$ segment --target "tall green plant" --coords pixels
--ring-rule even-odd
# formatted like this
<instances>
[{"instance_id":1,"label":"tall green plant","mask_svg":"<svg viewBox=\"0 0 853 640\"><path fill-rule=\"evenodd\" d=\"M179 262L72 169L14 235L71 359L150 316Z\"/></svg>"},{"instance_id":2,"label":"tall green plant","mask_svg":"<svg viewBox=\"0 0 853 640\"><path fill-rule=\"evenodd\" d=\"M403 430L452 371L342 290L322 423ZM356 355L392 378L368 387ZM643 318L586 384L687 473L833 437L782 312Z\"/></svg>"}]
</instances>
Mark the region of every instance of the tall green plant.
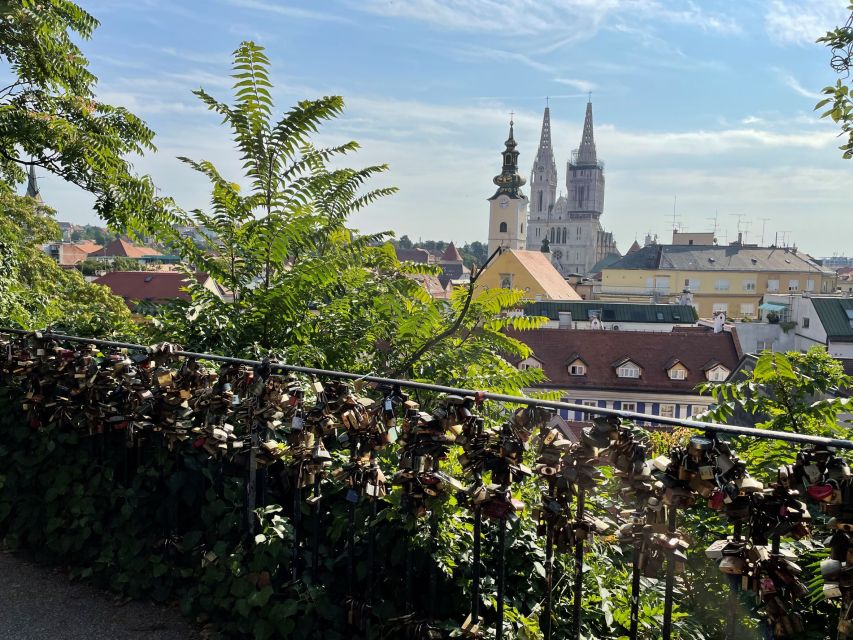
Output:
<instances>
[{"instance_id":1,"label":"tall green plant","mask_svg":"<svg viewBox=\"0 0 853 640\"><path fill-rule=\"evenodd\" d=\"M436 380L461 381L477 386L517 392L541 378L541 370L517 371L504 357L525 357L529 351L523 344L504 335L503 327L534 328L542 319L505 319L502 314L520 301L520 292L492 292L473 300L473 288L457 290L449 302L433 300L412 276L438 273L431 267L399 263L388 240L390 233L362 234L348 226L350 216L383 196L394 194L395 188L366 189L368 181L388 168L381 164L358 169L330 167L330 162L358 149L356 141L330 147L317 147L311 140L323 124L343 113L343 99L337 95L302 101L279 117L275 115L268 59L260 46L246 41L233 53L234 102L226 105L203 90L194 92L230 129L243 165L245 188L225 176L208 160L181 159L211 181L211 206L187 214L205 241L200 247L188 239L173 238L186 261L212 276L225 293L225 299L199 286L192 286L190 302L177 302L157 319L159 334L196 349L241 354L272 352L292 362L363 371L399 371Z\"/></svg>"}]
</instances>

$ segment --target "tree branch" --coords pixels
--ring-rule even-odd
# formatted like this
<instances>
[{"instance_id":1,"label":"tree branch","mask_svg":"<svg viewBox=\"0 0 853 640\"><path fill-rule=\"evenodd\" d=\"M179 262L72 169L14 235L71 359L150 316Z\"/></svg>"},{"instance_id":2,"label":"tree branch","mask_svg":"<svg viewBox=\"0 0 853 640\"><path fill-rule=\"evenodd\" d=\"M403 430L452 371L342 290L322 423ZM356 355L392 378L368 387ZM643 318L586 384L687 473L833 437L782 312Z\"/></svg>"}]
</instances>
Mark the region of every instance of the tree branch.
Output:
<instances>
[{"instance_id":1,"label":"tree branch","mask_svg":"<svg viewBox=\"0 0 853 640\"><path fill-rule=\"evenodd\" d=\"M463 307L458 316L450 326L446 329L426 342L420 347L401 365L396 368L390 375L390 377L397 377L406 371L426 353L441 341L451 336L458 330L465 318L472 302L477 280L492 260L501 253L502 247L498 247L475 274L472 270L472 276L469 282L467 295Z\"/></svg>"}]
</instances>

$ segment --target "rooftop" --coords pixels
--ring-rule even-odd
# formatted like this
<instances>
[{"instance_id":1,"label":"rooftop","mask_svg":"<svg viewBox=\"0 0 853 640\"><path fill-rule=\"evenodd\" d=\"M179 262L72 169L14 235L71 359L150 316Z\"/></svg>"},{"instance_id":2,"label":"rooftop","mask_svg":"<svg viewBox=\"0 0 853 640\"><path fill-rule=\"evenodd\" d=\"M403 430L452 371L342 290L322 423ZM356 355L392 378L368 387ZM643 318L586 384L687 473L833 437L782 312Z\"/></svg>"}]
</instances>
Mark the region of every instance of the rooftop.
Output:
<instances>
[{"instance_id":1,"label":"rooftop","mask_svg":"<svg viewBox=\"0 0 853 640\"><path fill-rule=\"evenodd\" d=\"M704 271L802 272L807 271L817 272L827 275L833 275L833 270L819 265L807 254L786 248L736 245L717 246L691 245L650 245L630 254L605 269L640 269L663 270Z\"/></svg>"},{"instance_id":2,"label":"rooftop","mask_svg":"<svg viewBox=\"0 0 853 640\"><path fill-rule=\"evenodd\" d=\"M631 390L670 393L694 394L696 385L707 381L705 371L718 363L730 371L734 370L739 360L731 334L707 332L654 332L557 329L539 329L534 331L510 332L511 336L530 346L536 359L541 363L549 381L539 386L551 388L613 390L618 391ZM642 368L640 378L619 378L613 364L628 359ZM669 379L668 369L676 358L688 371L683 381ZM587 365L586 375L576 376L568 374L568 366L575 358L581 358Z\"/></svg>"},{"instance_id":3,"label":"rooftop","mask_svg":"<svg viewBox=\"0 0 853 640\"><path fill-rule=\"evenodd\" d=\"M597 301L541 301L528 304L524 309L524 314L530 316L546 316L551 320L559 320L559 312L571 312L573 321L588 321L593 312L604 322L631 322L680 324L695 323L698 319L695 307L688 305L653 304L628 303Z\"/></svg>"},{"instance_id":4,"label":"rooftop","mask_svg":"<svg viewBox=\"0 0 853 640\"><path fill-rule=\"evenodd\" d=\"M828 338L845 341L853 341L853 299L836 297L811 297L810 299L819 317Z\"/></svg>"},{"instance_id":5,"label":"rooftop","mask_svg":"<svg viewBox=\"0 0 853 640\"><path fill-rule=\"evenodd\" d=\"M113 271L95 279L93 283L107 286L111 289L114 295L121 297L127 302L136 301L143 301L160 302L177 298L184 299L190 299L187 291L181 290L187 287L190 281L184 273L173 271ZM195 273L195 278L200 283L204 282L208 276L202 273Z\"/></svg>"}]
</instances>

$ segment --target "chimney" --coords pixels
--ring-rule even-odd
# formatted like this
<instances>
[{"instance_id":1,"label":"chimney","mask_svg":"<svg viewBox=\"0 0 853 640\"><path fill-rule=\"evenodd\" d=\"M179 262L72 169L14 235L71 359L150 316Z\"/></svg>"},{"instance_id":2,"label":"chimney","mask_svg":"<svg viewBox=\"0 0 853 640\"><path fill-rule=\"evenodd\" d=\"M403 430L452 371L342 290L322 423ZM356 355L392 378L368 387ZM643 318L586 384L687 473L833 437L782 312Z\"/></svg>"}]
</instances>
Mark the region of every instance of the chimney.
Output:
<instances>
[{"instance_id":1,"label":"chimney","mask_svg":"<svg viewBox=\"0 0 853 640\"><path fill-rule=\"evenodd\" d=\"M713 316L714 333L719 333L723 331L726 316L724 312L715 312Z\"/></svg>"},{"instance_id":2,"label":"chimney","mask_svg":"<svg viewBox=\"0 0 853 640\"><path fill-rule=\"evenodd\" d=\"M572 316L571 312L565 311L559 311L558 314L558 327L562 329L568 329L572 327Z\"/></svg>"}]
</instances>

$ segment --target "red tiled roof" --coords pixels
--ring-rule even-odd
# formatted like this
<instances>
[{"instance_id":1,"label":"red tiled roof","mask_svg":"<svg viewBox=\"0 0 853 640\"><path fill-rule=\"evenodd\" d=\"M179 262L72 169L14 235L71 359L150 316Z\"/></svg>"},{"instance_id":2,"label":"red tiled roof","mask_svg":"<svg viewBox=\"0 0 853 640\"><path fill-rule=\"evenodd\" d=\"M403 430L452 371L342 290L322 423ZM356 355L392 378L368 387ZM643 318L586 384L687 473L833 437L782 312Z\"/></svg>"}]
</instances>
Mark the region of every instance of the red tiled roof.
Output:
<instances>
[{"instance_id":1,"label":"red tiled roof","mask_svg":"<svg viewBox=\"0 0 853 640\"><path fill-rule=\"evenodd\" d=\"M463 260L462 256L458 251L452 240L445 250L441 257L441 261L452 262L462 262Z\"/></svg>"},{"instance_id":2,"label":"red tiled roof","mask_svg":"<svg viewBox=\"0 0 853 640\"><path fill-rule=\"evenodd\" d=\"M85 240L74 243L74 245L88 254L98 250L102 248L102 245L98 244L95 242L89 239Z\"/></svg>"},{"instance_id":3,"label":"red tiled roof","mask_svg":"<svg viewBox=\"0 0 853 640\"><path fill-rule=\"evenodd\" d=\"M149 255L161 255L159 251L148 247L137 246L130 242L123 239L115 239L102 248L88 254L93 257L120 257L139 258Z\"/></svg>"},{"instance_id":4,"label":"red tiled roof","mask_svg":"<svg viewBox=\"0 0 853 640\"><path fill-rule=\"evenodd\" d=\"M540 386L579 389L588 388L618 390L658 391L668 393L693 393L696 385L706 381L703 369L713 359L733 371L739 362L731 334L727 332L719 333L650 332L599 330L538 329L524 332L508 332L514 337L530 346L550 381ZM613 364L626 357L642 368L641 377L637 379L619 378ZM670 380L666 366L675 357L688 369L686 380ZM577 357L581 357L587 365L587 373L583 376L571 376L566 367Z\"/></svg>"},{"instance_id":5,"label":"red tiled roof","mask_svg":"<svg viewBox=\"0 0 853 640\"><path fill-rule=\"evenodd\" d=\"M189 284L187 277L182 272L140 271L113 271L95 279L93 283L104 285L110 288L114 295L124 298L126 302L137 301L143 301L160 302L176 298L189 299L189 294L181 289ZM201 284L208 278L207 274L196 273L195 278Z\"/></svg>"},{"instance_id":6,"label":"red tiled roof","mask_svg":"<svg viewBox=\"0 0 853 640\"><path fill-rule=\"evenodd\" d=\"M68 243L61 243L59 247L59 258L58 262L60 266L73 266L85 260L88 256L88 252L82 248L74 244Z\"/></svg>"},{"instance_id":7,"label":"red tiled roof","mask_svg":"<svg viewBox=\"0 0 853 640\"><path fill-rule=\"evenodd\" d=\"M636 252L641 250L641 247L636 240L635 240L627 252L626 255L630 255Z\"/></svg>"}]
</instances>

